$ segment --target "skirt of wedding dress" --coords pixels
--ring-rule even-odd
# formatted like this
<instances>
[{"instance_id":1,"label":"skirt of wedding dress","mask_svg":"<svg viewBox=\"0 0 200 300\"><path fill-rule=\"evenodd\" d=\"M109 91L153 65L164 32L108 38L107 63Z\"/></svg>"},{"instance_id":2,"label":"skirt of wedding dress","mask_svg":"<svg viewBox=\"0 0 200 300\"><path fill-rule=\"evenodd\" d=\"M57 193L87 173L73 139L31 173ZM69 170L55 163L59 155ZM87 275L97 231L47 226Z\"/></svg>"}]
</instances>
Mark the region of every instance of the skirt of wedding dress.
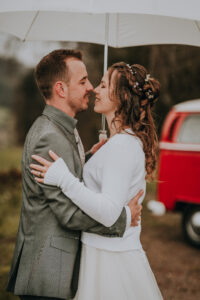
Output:
<instances>
[{"instance_id":1,"label":"skirt of wedding dress","mask_svg":"<svg viewBox=\"0 0 200 300\"><path fill-rule=\"evenodd\" d=\"M79 285L77 293L74 300L110 300L112 299L117 300L159 300L163 299L145 253L142 249L123 252L115 252L98 249L83 244L82 250L80 274L79 277Z\"/></svg>"}]
</instances>

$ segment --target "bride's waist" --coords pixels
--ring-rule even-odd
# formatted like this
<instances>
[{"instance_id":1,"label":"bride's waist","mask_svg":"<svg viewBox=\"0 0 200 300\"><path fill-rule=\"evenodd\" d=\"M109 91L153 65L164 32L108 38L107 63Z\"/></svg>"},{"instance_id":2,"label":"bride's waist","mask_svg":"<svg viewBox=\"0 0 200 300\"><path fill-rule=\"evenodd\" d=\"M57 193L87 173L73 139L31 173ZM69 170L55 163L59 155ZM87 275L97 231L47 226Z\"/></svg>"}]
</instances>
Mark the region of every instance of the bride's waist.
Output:
<instances>
[{"instance_id":1,"label":"bride's waist","mask_svg":"<svg viewBox=\"0 0 200 300\"><path fill-rule=\"evenodd\" d=\"M81 239L83 243L92 247L113 251L127 251L133 249L140 249L141 247L140 239L141 225L136 226L138 227L131 227L126 230L123 236L123 237L102 236L97 234L84 232L83 231Z\"/></svg>"}]
</instances>

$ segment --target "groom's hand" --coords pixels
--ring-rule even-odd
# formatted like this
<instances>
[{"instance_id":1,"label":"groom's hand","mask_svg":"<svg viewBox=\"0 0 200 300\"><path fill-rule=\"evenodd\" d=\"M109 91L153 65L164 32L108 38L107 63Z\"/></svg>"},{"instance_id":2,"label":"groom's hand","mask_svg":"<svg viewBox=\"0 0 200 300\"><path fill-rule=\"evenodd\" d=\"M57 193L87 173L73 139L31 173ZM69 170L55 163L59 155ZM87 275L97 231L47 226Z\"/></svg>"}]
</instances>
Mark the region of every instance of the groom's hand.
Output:
<instances>
[{"instance_id":1,"label":"groom's hand","mask_svg":"<svg viewBox=\"0 0 200 300\"><path fill-rule=\"evenodd\" d=\"M94 145L93 146L90 150L90 153L93 154L101 148L107 141L107 139L102 139L102 140Z\"/></svg>"},{"instance_id":2,"label":"groom's hand","mask_svg":"<svg viewBox=\"0 0 200 300\"><path fill-rule=\"evenodd\" d=\"M143 195L144 191L142 190L140 190L136 196L132 198L128 204L129 207L131 211L131 226L137 226L140 219L142 208L142 204L141 206L138 202L141 196Z\"/></svg>"}]
</instances>

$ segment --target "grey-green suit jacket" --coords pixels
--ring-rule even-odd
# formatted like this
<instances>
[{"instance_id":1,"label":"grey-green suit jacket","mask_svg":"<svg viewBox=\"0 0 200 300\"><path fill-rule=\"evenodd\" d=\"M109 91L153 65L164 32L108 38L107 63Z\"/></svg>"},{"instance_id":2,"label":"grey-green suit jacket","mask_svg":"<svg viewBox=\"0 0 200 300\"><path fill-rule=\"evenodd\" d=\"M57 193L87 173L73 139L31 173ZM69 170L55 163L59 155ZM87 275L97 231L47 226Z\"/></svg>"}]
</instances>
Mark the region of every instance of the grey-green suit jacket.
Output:
<instances>
[{"instance_id":1,"label":"grey-green suit jacket","mask_svg":"<svg viewBox=\"0 0 200 300\"><path fill-rule=\"evenodd\" d=\"M51 149L64 159L73 174L81 179L82 177L82 167L74 135L74 130L77 121L52 106L47 105L44 110L43 114L35 121L28 134L25 143L22 161L22 180L23 196L20 222L14 254L8 282L7 290L13 292L18 295L28 295L60 298L69 299L74 296L77 289L81 247L80 238L81 231L85 231L108 236L122 236L125 230L126 222L126 213L124 208L116 223L112 227L107 228L95 221L85 214L64 195L59 188L36 183L33 176L30 172L29 166L32 161L31 154L38 154L49 159L48 152Z\"/></svg>"}]
</instances>

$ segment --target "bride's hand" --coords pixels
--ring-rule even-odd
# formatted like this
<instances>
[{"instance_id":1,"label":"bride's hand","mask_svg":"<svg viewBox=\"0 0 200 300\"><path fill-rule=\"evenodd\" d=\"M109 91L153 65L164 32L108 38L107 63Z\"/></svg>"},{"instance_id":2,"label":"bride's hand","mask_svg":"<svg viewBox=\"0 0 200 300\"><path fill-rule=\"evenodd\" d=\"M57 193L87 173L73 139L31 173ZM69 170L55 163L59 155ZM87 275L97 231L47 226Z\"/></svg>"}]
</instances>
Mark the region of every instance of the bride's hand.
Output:
<instances>
[{"instance_id":1,"label":"bride's hand","mask_svg":"<svg viewBox=\"0 0 200 300\"><path fill-rule=\"evenodd\" d=\"M31 173L36 176L35 179L36 181L40 183L44 183L44 179L45 175L49 168L52 164L53 163L37 155L32 155L32 158L41 164L31 164L30 166L31 170L32 168ZM60 157L57 154L50 150L49 152L49 156L55 161Z\"/></svg>"}]
</instances>

